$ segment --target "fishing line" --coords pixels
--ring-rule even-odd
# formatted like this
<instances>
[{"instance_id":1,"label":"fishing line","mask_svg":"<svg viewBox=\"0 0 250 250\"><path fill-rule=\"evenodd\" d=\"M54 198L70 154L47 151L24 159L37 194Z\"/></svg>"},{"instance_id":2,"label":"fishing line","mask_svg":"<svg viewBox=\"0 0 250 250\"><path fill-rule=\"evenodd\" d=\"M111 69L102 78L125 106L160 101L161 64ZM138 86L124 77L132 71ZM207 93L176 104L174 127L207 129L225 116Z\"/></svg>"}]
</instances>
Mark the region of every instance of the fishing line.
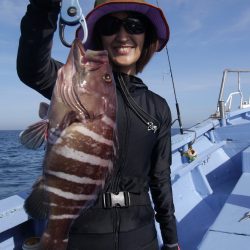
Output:
<instances>
[{"instance_id":1,"label":"fishing line","mask_svg":"<svg viewBox=\"0 0 250 250\"><path fill-rule=\"evenodd\" d=\"M176 93L175 84L172 70L170 58L167 45L166 46L166 50L168 61L170 73L171 77L172 85L174 93L176 109L177 113L177 118L172 122L171 127L177 120L179 124L180 133L183 134L183 131L181 118L179 106ZM160 8L159 5L159 4L158 0L156 0L157 7Z\"/></svg>"}]
</instances>

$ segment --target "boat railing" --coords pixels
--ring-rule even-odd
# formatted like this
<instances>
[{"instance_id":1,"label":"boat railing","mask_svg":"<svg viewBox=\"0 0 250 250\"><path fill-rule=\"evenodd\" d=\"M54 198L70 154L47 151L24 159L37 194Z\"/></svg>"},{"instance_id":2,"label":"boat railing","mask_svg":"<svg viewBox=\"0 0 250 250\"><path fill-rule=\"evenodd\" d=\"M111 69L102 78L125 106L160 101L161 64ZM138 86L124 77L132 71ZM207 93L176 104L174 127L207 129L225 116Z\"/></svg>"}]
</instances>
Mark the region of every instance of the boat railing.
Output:
<instances>
[{"instance_id":1,"label":"boat railing","mask_svg":"<svg viewBox=\"0 0 250 250\"><path fill-rule=\"evenodd\" d=\"M238 92L234 92L230 93L224 105L225 105L225 111L229 111L227 112L231 111L232 106L233 96L239 95L240 97L240 103L239 108L243 108L243 96L242 91L236 91Z\"/></svg>"},{"instance_id":2,"label":"boat railing","mask_svg":"<svg viewBox=\"0 0 250 250\"><path fill-rule=\"evenodd\" d=\"M221 84L216 113L213 116L222 120L226 118L226 112L228 112L232 111L232 106L233 100L235 96L239 96L240 98L240 102L238 106L239 109L249 108L250 106L250 96L248 101L244 100L243 92L241 86L241 74L246 73L250 73L250 69L241 69L235 70L229 69L225 69L223 72L222 82ZM224 98L225 86L227 82L229 72L230 73L238 74L237 75L237 91L233 92L231 92L225 102Z\"/></svg>"}]
</instances>

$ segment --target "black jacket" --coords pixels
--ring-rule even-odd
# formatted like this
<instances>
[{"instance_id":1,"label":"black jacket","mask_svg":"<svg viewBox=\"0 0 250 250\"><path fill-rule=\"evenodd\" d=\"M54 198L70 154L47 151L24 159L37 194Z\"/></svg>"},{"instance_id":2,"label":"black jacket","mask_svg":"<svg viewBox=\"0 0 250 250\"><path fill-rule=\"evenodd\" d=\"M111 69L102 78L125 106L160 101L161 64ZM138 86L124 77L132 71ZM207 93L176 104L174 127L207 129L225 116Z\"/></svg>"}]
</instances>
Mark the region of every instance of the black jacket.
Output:
<instances>
[{"instance_id":1,"label":"black jacket","mask_svg":"<svg viewBox=\"0 0 250 250\"><path fill-rule=\"evenodd\" d=\"M117 85L118 111L118 119L117 117L118 129L119 151L118 163L111 180L112 185L107 186L107 191L128 191L132 193L138 193L147 192L150 188L154 204L154 209L150 206L144 206L130 207L119 211L120 222L119 231L127 231L144 226L153 221L155 216L156 220L160 223L161 230L164 243L173 244L177 242L176 223L175 219L170 176L171 154L171 115L170 110L166 102L163 98L152 92L148 88L139 78L113 72ZM27 12L23 18L21 24L21 35L19 45L17 60L17 71L20 78L23 82L40 93L50 100L57 75L57 71L63 64L51 58L51 52L53 35L56 29L58 9L53 9L49 12L30 4L27 9ZM113 224L111 220L112 209L108 210L100 209L94 207L88 211L86 215L81 216L76 221L72 228L72 232L82 233L87 232L96 233L102 233L113 232ZM158 127L156 132L149 130L143 119L154 122ZM131 97L140 108L139 116L132 106L128 103ZM129 99L122 89L121 82L118 78L120 78L124 81L129 92Z\"/></svg>"}]
</instances>

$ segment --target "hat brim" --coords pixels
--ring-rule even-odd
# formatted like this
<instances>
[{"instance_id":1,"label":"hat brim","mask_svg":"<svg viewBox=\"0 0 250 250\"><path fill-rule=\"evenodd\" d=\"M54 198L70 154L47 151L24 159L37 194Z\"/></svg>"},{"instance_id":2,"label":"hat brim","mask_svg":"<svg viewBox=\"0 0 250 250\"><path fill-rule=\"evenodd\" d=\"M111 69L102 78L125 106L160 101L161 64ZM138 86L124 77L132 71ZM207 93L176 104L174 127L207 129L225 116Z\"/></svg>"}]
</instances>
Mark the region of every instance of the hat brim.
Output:
<instances>
[{"instance_id":1,"label":"hat brim","mask_svg":"<svg viewBox=\"0 0 250 250\"><path fill-rule=\"evenodd\" d=\"M164 15L161 9L153 5L146 3L122 2L108 2L110 3L105 3L97 6L86 16L86 20L88 28L88 38L85 44L85 49L91 49L91 44L93 44L93 38L94 40L93 33L94 27L97 21L102 17L108 14L116 12L129 11L134 11L140 13L144 15L151 21L155 28L158 39L158 47L157 51L162 50L165 46L169 39L169 27ZM80 28L77 32L77 37L79 38L83 37L83 30Z\"/></svg>"}]
</instances>

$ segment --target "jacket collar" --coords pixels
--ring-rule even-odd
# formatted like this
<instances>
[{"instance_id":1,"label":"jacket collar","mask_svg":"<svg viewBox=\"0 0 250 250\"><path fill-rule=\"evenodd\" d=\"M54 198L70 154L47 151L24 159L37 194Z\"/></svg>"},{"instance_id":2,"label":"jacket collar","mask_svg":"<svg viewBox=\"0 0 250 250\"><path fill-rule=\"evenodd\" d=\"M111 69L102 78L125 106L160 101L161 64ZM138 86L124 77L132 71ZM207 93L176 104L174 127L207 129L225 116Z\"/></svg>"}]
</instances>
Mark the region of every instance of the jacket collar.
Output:
<instances>
[{"instance_id":1,"label":"jacket collar","mask_svg":"<svg viewBox=\"0 0 250 250\"><path fill-rule=\"evenodd\" d=\"M118 76L122 77L124 81L126 84L126 86L130 92L133 92L138 89L148 89L148 88L143 82L140 78L133 75L129 75L124 73L118 72L113 72L116 83L119 88L119 86L118 81L119 83Z\"/></svg>"}]
</instances>

